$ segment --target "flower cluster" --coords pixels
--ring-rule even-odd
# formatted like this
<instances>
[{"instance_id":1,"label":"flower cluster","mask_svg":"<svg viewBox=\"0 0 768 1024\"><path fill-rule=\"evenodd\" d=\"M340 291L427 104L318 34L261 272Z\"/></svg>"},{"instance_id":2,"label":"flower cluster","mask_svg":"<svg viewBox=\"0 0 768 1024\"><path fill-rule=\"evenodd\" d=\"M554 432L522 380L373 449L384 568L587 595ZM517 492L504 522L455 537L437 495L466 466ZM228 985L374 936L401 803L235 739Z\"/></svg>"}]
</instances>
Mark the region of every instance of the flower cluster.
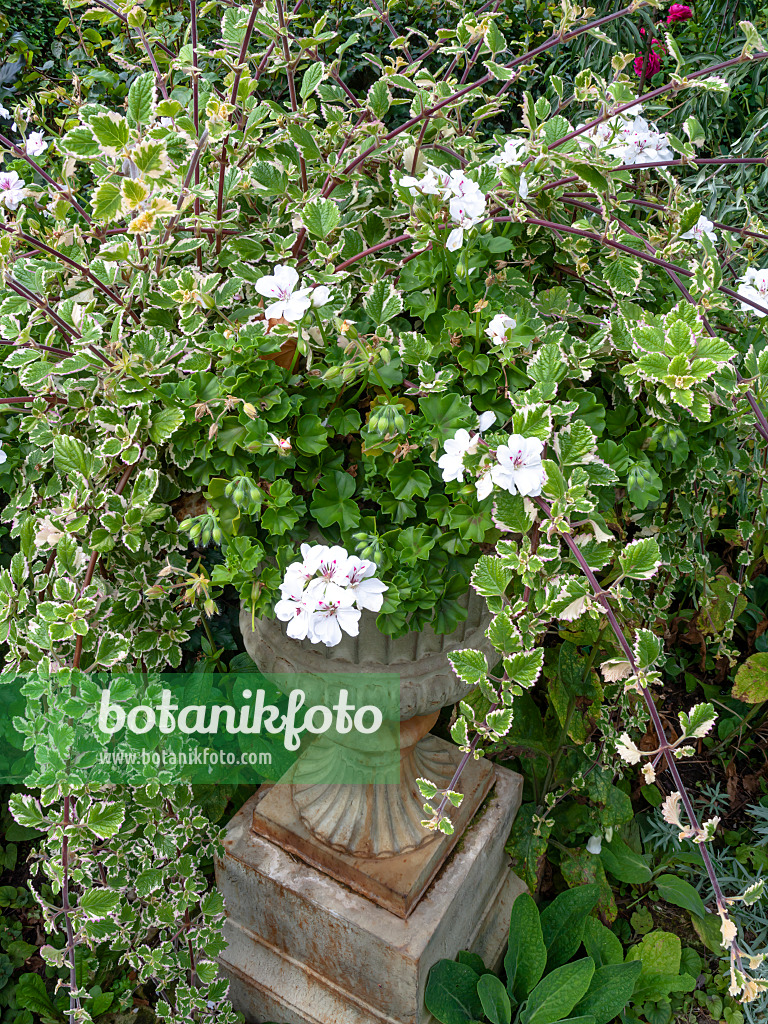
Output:
<instances>
[{"instance_id":1,"label":"flower cluster","mask_svg":"<svg viewBox=\"0 0 768 1024\"><path fill-rule=\"evenodd\" d=\"M343 631L352 636L358 635L361 610L379 611L383 603L383 594L389 588L374 576L377 567L374 562L351 556L341 546L331 546L302 544L301 549L302 560L288 566L281 587L281 600L275 604L277 618L288 623L286 635L298 640L308 639L314 643L323 643L328 647L336 646L341 640Z\"/></svg>"},{"instance_id":2,"label":"flower cluster","mask_svg":"<svg viewBox=\"0 0 768 1024\"><path fill-rule=\"evenodd\" d=\"M331 294L327 286L312 286L297 288L300 280L298 272L291 266L276 264L273 274L260 278L254 285L260 295L273 300L264 310L266 320L283 318L292 323L299 322L310 307L321 307L329 302Z\"/></svg>"},{"instance_id":3,"label":"flower cluster","mask_svg":"<svg viewBox=\"0 0 768 1024\"><path fill-rule=\"evenodd\" d=\"M640 165L674 159L674 154L668 144L667 134L658 131L654 125L650 125L642 116L637 115L631 120L618 114L579 136L580 144L585 147L592 143L605 148L609 156L618 157L623 165Z\"/></svg>"},{"instance_id":4,"label":"flower cluster","mask_svg":"<svg viewBox=\"0 0 768 1024\"><path fill-rule=\"evenodd\" d=\"M483 218L486 208L485 196L477 183L459 170L455 169L449 172L429 165L423 177L403 176L399 182L400 186L410 191L411 195L437 195L449 202L449 214L455 226L448 236L445 247L450 251L455 251L463 244L464 232L476 226Z\"/></svg>"},{"instance_id":5,"label":"flower cluster","mask_svg":"<svg viewBox=\"0 0 768 1024\"><path fill-rule=\"evenodd\" d=\"M489 447L480 462L475 483L478 499L482 500L490 495L495 485L514 494L532 497L540 495L546 479L546 473L542 464L543 441L538 438L528 438L514 434L509 437L507 444L499 445L495 451ZM463 481L467 468L464 462L466 456L477 454L481 440L481 432L490 424L483 417L494 414L485 414L481 417L479 431L472 436L464 427L444 443L444 454L437 460L445 481Z\"/></svg>"}]
</instances>

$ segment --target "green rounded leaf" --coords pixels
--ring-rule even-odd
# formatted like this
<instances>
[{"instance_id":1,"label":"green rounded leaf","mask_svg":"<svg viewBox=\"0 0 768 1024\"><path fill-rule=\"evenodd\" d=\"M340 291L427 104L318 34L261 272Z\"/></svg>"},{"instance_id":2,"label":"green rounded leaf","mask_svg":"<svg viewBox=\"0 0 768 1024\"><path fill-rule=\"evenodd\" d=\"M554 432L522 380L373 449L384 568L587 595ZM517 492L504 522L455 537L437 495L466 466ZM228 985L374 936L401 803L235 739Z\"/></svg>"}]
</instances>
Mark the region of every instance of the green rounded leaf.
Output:
<instances>
[{"instance_id":1,"label":"green rounded leaf","mask_svg":"<svg viewBox=\"0 0 768 1024\"><path fill-rule=\"evenodd\" d=\"M640 962L631 962L604 966L596 970L586 995L575 1007L575 1012L592 1015L597 1024L607 1024L625 1008L631 998L641 967Z\"/></svg>"},{"instance_id":2,"label":"green rounded leaf","mask_svg":"<svg viewBox=\"0 0 768 1024\"><path fill-rule=\"evenodd\" d=\"M429 974L425 994L426 1009L442 1024L467 1024L480 1018L483 1012L483 1007L477 991L478 977L474 970L467 965L448 960L441 960L432 967Z\"/></svg>"},{"instance_id":3,"label":"green rounded leaf","mask_svg":"<svg viewBox=\"0 0 768 1024\"><path fill-rule=\"evenodd\" d=\"M670 874L665 874L656 878L655 882L661 898L667 902L687 910L701 917L706 916L707 912L704 904L696 889L686 881Z\"/></svg>"}]
</instances>

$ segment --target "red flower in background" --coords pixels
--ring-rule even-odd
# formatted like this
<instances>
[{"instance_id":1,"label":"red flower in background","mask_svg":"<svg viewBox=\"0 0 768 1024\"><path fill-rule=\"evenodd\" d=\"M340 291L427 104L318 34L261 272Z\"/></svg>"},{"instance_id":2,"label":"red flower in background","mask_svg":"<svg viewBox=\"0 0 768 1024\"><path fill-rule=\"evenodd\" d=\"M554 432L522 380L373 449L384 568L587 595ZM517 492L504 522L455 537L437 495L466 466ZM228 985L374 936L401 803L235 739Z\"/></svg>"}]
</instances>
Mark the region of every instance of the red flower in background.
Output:
<instances>
[{"instance_id":1,"label":"red flower in background","mask_svg":"<svg viewBox=\"0 0 768 1024\"><path fill-rule=\"evenodd\" d=\"M689 6L680 4L674 4L670 7L667 19L667 23L670 24L686 21L693 17L693 11Z\"/></svg>"},{"instance_id":2,"label":"red flower in background","mask_svg":"<svg viewBox=\"0 0 768 1024\"><path fill-rule=\"evenodd\" d=\"M652 38L652 47L657 47L659 52L652 48L649 54L646 73L646 78L649 79L661 71L661 56L665 51L663 46L658 39ZM636 74L641 77L645 58L644 54L639 54L635 57L633 66ZM641 27L640 30L641 35L645 35L645 29Z\"/></svg>"},{"instance_id":3,"label":"red flower in background","mask_svg":"<svg viewBox=\"0 0 768 1024\"><path fill-rule=\"evenodd\" d=\"M648 57L646 77L650 79L661 70L661 59L659 55L652 50ZM634 60L634 69L637 76L642 76L644 60L644 55L638 54Z\"/></svg>"}]
</instances>

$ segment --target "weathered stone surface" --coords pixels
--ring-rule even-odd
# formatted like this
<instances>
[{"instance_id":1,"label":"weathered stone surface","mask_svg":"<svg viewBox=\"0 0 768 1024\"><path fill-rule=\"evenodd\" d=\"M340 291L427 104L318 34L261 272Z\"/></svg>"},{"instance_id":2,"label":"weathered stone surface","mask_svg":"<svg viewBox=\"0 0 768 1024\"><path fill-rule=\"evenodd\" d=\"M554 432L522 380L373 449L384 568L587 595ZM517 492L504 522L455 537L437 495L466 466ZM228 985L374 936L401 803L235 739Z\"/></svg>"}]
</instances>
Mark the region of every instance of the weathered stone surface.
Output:
<instances>
[{"instance_id":1,"label":"weathered stone surface","mask_svg":"<svg viewBox=\"0 0 768 1024\"><path fill-rule=\"evenodd\" d=\"M452 836L426 830L418 824L423 817L423 802L416 780L418 774L444 786L448 784L462 756L458 747L430 734L417 745L427 749L418 771L405 772L401 785L348 785L300 787L282 784L261 788L253 814L253 830L315 867L401 917L409 914L482 803L493 783L493 766L484 759L468 762L461 777L463 799L459 808L452 811L455 832ZM318 841L319 828L311 829L302 814L301 796L310 796L325 789L322 800L316 798L318 818L326 817L331 837L335 834L352 845L340 826L333 830L336 810L341 812L341 826L349 821L358 822L361 835L372 840L388 840L391 847L405 835L405 798L409 801L415 826L426 839L399 855L372 857L350 855L344 845Z\"/></svg>"},{"instance_id":2,"label":"weathered stone surface","mask_svg":"<svg viewBox=\"0 0 768 1024\"><path fill-rule=\"evenodd\" d=\"M229 945L221 959L223 971L231 979L233 1000L249 1022L271 1021L300 1024L426 1024L430 1019L422 1003L428 971L438 959L455 956L461 948L477 951L489 965L497 966L504 952L511 904L524 885L510 870L504 846L520 801L522 779L514 773L495 767L495 784L487 801L408 919L398 917L253 833L250 826L257 797L247 802L230 824L223 857L216 865L217 884L226 899L229 919L224 929Z\"/></svg>"}]
</instances>

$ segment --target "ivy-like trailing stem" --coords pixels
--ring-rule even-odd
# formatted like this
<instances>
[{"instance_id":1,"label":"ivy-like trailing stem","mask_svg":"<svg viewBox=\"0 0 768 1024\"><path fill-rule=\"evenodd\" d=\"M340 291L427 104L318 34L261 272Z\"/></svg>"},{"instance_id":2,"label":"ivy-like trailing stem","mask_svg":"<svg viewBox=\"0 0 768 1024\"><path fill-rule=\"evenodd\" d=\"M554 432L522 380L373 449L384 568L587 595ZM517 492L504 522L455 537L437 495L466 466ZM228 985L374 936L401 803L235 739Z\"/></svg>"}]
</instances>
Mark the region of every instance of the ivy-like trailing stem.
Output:
<instances>
[{"instance_id":1,"label":"ivy-like trailing stem","mask_svg":"<svg viewBox=\"0 0 768 1024\"><path fill-rule=\"evenodd\" d=\"M298 113L298 102L295 81L294 69L290 61L290 51L282 0L275 0L280 28L283 53L285 62L292 113ZM308 184L305 159L300 151L299 156L299 162L302 190L305 195L308 191Z\"/></svg>"},{"instance_id":2,"label":"ivy-like trailing stem","mask_svg":"<svg viewBox=\"0 0 768 1024\"><path fill-rule=\"evenodd\" d=\"M751 391L747 390L745 394L756 421L757 430L764 439L768 441L768 421ZM696 301L680 279L677 272L669 268L665 268L668 275L684 297L691 305L698 306ZM624 230L634 236L643 240L647 249L651 254L656 251L650 242L644 239L627 224L614 215L612 219ZM579 200L564 200L563 201L578 208L582 208L590 212L601 215L599 208ZM715 337L716 335L707 317L702 314L702 321L706 330L711 337ZM745 378L736 370L736 376L739 383L745 383Z\"/></svg>"},{"instance_id":3,"label":"ivy-like trailing stem","mask_svg":"<svg viewBox=\"0 0 768 1024\"><path fill-rule=\"evenodd\" d=\"M600 116L552 142L548 149L554 149L573 139L597 126L605 121L637 106L671 92L676 92L686 88L688 83L714 74L718 72L745 62L763 60L768 58L768 52L760 51L749 56L741 55L729 60L723 61L687 75L682 82L671 82L650 91L644 95L626 103L621 104L610 112L606 110Z\"/></svg>"},{"instance_id":4,"label":"ivy-like trailing stem","mask_svg":"<svg viewBox=\"0 0 768 1024\"><path fill-rule=\"evenodd\" d=\"M238 64L234 74L230 100L231 105L236 108L240 82L257 14L262 5L262 0L252 0L251 10L238 57ZM228 162L227 147L229 136L227 135L224 139L221 152L217 193L217 221L221 222L223 215L223 202L224 180ZM216 254L221 252L221 236L219 232L216 237Z\"/></svg>"},{"instance_id":5,"label":"ivy-like trailing stem","mask_svg":"<svg viewBox=\"0 0 768 1024\"><path fill-rule=\"evenodd\" d=\"M386 248L409 240L413 240L409 234L404 234L394 238L380 242L375 245L368 248L362 252L344 261L333 268L333 273L339 273L345 270L351 265L367 256Z\"/></svg>"},{"instance_id":6,"label":"ivy-like trailing stem","mask_svg":"<svg viewBox=\"0 0 768 1024\"><path fill-rule=\"evenodd\" d=\"M81 594L86 590L91 583L100 552L94 550L91 555L82 585L80 589ZM137 464L133 464L125 468L115 489L115 494L120 496L123 492ZM75 649L73 659L73 667L79 670L82 653L83 639L82 635L78 635L76 641Z\"/></svg>"},{"instance_id":7,"label":"ivy-like trailing stem","mask_svg":"<svg viewBox=\"0 0 768 1024\"><path fill-rule=\"evenodd\" d=\"M77 270L92 283L94 287L111 300L126 309L126 304L120 295L102 282L86 267L52 247L35 239L27 234L8 225L0 224L0 228L13 236L22 240L26 244L40 252L44 252L52 256L65 265ZM140 323L140 319L134 311L127 310L137 324Z\"/></svg>"},{"instance_id":8,"label":"ivy-like trailing stem","mask_svg":"<svg viewBox=\"0 0 768 1024\"><path fill-rule=\"evenodd\" d=\"M176 227L180 216L180 212L191 181L208 140L209 134L206 128L199 139L188 168L176 205L176 213L169 220L162 237L155 265L155 274L159 275L162 257L162 249Z\"/></svg>"},{"instance_id":9,"label":"ivy-like trailing stem","mask_svg":"<svg viewBox=\"0 0 768 1024\"><path fill-rule=\"evenodd\" d=\"M98 6L112 14L130 29L127 16L104 0L92 0L94 6ZM177 55L160 40L156 40L156 46L172 60L176 59Z\"/></svg>"},{"instance_id":10,"label":"ivy-like trailing stem","mask_svg":"<svg viewBox=\"0 0 768 1024\"><path fill-rule=\"evenodd\" d=\"M162 95L164 100L168 100L168 93L164 77L160 73L159 68L146 36L142 28L138 25L137 29L142 45L146 52L155 75L156 83Z\"/></svg>"},{"instance_id":11,"label":"ivy-like trailing stem","mask_svg":"<svg viewBox=\"0 0 768 1024\"><path fill-rule=\"evenodd\" d=\"M75 939L71 916L71 907L69 897L69 838L66 829L72 824L71 817L71 796L67 795L64 799L63 812L62 861L62 911L64 916L70 979L70 1020L74 1019L75 1013L81 1009L80 997L75 994L78 989L75 955Z\"/></svg>"},{"instance_id":12,"label":"ivy-like trailing stem","mask_svg":"<svg viewBox=\"0 0 768 1024\"><path fill-rule=\"evenodd\" d=\"M494 79L489 73L474 82L465 86L414 116L384 136L381 143L372 145L345 167L340 174L347 175L385 144L417 124L423 119L452 104L472 92L481 88ZM557 33L544 43L532 50L516 58L504 65L507 69L517 67L562 43L567 42L581 35L634 12L638 5L631 4L616 12L602 17L564 34ZM327 196L335 182L323 188L323 195ZM501 95L508 83L504 84L497 95Z\"/></svg>"},{"instance_id":13,"label":"ivy-like trailing stem","mask_svg":"<svg viewBox=\"0 0 768 1024\"><path fill-rule=\"evenodd\" d=\"M6 147L18 158L23 160L46 181L56 189L60 196L68 202L83 218L89 225L93 224L91 217L73 197L70 190L53 179L47 172L43 170L37 162L27 155L26 151L0 133L0 144Z\"/></svg>"},{"instance_id":14,"label":"ivy-like trailing stem","mask_svg":"<svg viewBox=\"0 0 768 1024\"><path fill-rule=\"evenodd\" d=\"M194 128L196 137L199 138L199 80L198 45L197 6L197 0L189 0L190 8L190 32L192 51L192 83L193 117ZM199 197L195 197L194 204L195 228L195 237L200 238L200 214L201 210ZM202 272L202 253L199 246L195 253L197 269ZM195 168L194 179L196 188L199 184L199 161Z\"/></svg>"},{"instance_id":15,"label":"ivy-like trailing stem","mask_svg":"<svg viewBox=\"0 0 768 1024\"><path fill-rule=\"evenodd\" d=\"M574 556L593 591L595 597L601 605L613 632L630 665L633 674L637 676L639 671L633 650L616 616L605 592L589 566L573 536L568 532L557 532ZM696 813L679 772L674 754L674 748L667 739L662 722L651 693L647 687L640 685L639 689L645 701L659 741L659 752L663 754L676 789L680 794L682 803L692 827L699 836L702 831ZM698 845L720 912L728 914L727 906L708 851L701 841ZM531 499L552 520L552 508L541 496Z\"/></svg>"},{"instance_id":16,"label":"ivy-like trailing stem","mask_svg":"<svg viewBox=\"0 0 768 1024\"><path fill-rule=\"evenodd\" d=\"M650 162L643 164L623 164L610 168L603 168L601 173L610 174L626 170L644 170L677 166L681 167L704 166L757 165L768 166L768 157L719 157L715 158L680 158L676 159ZM531 198L535 198L543 192L577 182L583 182L577 175L571 175L545 184L535 193L531 193Z\"/></svg>"}]
</instances>

